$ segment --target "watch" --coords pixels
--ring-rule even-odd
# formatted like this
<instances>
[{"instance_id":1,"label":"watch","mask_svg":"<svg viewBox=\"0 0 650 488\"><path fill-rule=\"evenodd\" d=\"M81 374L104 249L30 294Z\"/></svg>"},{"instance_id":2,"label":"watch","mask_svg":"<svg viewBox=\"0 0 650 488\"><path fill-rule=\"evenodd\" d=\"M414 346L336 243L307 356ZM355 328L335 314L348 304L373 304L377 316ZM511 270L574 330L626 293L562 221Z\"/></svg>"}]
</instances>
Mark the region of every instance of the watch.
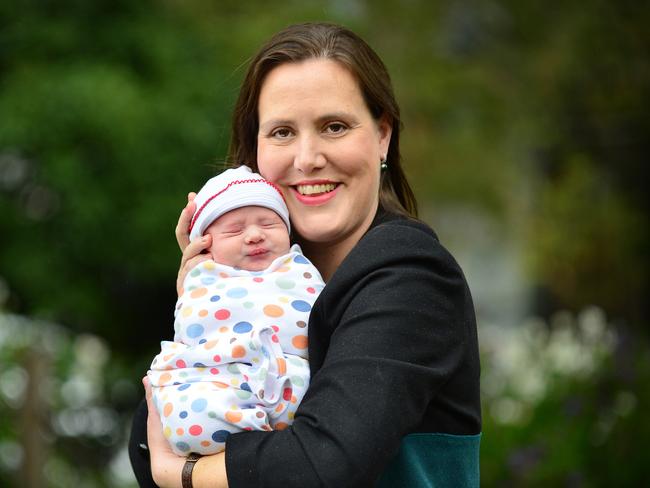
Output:
<instances>
[{"instance_id":1,"label":"watch","mask_svg":"<svg viewBox=\"0 0 650 488\"><path fill-rule=\"evenodd\" d=\"M182 488L193 488L192 481L192 474L194 467L196 463L202 456L196 453L190 453L187 457L185 463L183 467L181 476L182 484Z\"/></svg>"}]
</instances>

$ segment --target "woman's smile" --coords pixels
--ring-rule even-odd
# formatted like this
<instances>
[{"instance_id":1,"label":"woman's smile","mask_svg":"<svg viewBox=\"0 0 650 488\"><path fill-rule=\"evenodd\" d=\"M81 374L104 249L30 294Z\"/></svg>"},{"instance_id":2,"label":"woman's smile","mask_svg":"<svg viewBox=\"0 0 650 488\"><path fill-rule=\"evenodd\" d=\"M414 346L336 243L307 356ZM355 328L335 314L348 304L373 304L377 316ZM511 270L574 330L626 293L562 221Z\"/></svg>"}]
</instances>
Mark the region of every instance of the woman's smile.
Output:
<instances>
[{"instance_id":1,"label":"woman's smile","mask_svg":"<svg viewBox=\"0 0 650 488\"><path fill-rule=\"evenodd\" d=\"M325 183L307 183L299 184L294 187L301 195L314 195L326 193L333 191L337 186L336 184L327 182Z\"/></svg>"},{"instance_id":2,"label":"woman's smile","mask_svg":"<svg viewBox=\"0 0 650 488\"><path fill-rule=\"evenodd\" d=\"M336 195L336 193L339 187L339 184L328 181L314 181L310 182L304 182L290 187L293 192L295 192L295 198L300 202L306 205L311 206L321 205L327 202Z\"/></svg>"}]
</instances>

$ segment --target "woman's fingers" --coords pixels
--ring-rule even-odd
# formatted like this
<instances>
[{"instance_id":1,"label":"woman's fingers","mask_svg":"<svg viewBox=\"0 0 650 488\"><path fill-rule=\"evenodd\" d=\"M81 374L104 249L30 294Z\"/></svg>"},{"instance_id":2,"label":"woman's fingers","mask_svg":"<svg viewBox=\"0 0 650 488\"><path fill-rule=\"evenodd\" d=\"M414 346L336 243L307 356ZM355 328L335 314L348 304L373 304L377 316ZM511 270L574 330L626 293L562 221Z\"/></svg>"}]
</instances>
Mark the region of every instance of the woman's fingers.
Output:
<instances>
[{"instance_id":1,"label":"woman's fingers","mask_svg":"<svg viewBox=\"0 0 650 488\"><path fill-rule=\"evenodd\" d=\"M181 251L184 251L190 242L189 237L189 228L191 221L196 209L196 203L193 201L197 194L191 191L188 195L188 203L182 211L179 218L175 231L176 238Z\"/></svg>"},{"instance_id":2,"label":"woman's fingers","mask_svg":"<svg viewBox=\"0 0 650 488\"><path fill-rule=\"evenodd\" d=\"M177 290L179 297L182 293L183 283L188 272L202 261L213 259L210 253L204 252L211 246L212 240L211 235L207 234L204 236L188 244L183 253L177 279Z\"/></svg>"},{"instance_id":3,"label":"woman's fingers","mask_svg":"<svg viewBox=\"0 0 650 488\"><path fill-rule=\"evenodd\" d=\"M145 388L145 396L148 412L147 427L148 425L148 437L155 436L159 433L162 434L162 425L159 414L153 402L151 385L148 376L145 376L142 381Z\"/></svg>"},{"instance_id":4,"label":"woman's fingers","mask_svg":"<svg viewBox=\"0 0 650 488\"><path fill-rule=\"evenodd\" d=\"M161 442L161 437L164 442L164 438L162 432L162 425L159 414L153 402L151 385L147 376L143 377L143 384L145 388L145 395L148 413L147 422L147 430L148 446L159 446Z\"/></svg>"},{"instance_id":5,"label":"woman's fingers","mask_svg":"<svg viewBox=\"0 0 650 488\"><path fill-rule=\"evenodd\" d=\"M152 391L149 378L145 375L143 382L148 411L147 426L147 440L149 449L153 479L157 486L164 487L168 487L177 486L185 459L174 454L169 443L164 436L162 424L159 414L154 404L152 397Z\"/></svg>"},{"instance_id":6,"label":"woman's fingers","mask_svg":"<svg viewBox=\"0 0 650 488\"><path fill-rule=\"evenodd\" d=\"M210 234L206 234L199 239L196 239L192 242L188 244L185 248L181 259L180 270L181 271L188 266L188 263L198 256L204 254L209 257L212 257L208 254L205 253L210 247L212 243L212 238ZM189 269L185 270L188 271Z\"/></svg>"},{"instance_id":7,"label":"woman's fingers","mask_svg":"<svg viewBox=\"0 0 650 488\"><path fill-rule=\"evenodd\" d=\"M188 203L181 213L175 231L177 241L182 252L182 256L177 279L177 290L179 297L183 291L182 286L187 273L195 266L201 262L212 258L210 254L205 252L211 246L211 236L207 235L195 240L194 242L190 242L189 233L189 228L191 221L196 209L196 204L194 201L197 193L192 192L188 194Z\"/></svg>"},{"instance_id":8,"label":"woman's fingers","mask_svg":"<svg viewBox=\"0 0 650 488\"><path fill-rule=\"evenodd\" d=\"M153 407L152 395L152 391L149 378L148 376L144 376L142 380L145 390L145 398L147 403L148 411L148 417L151 418L155 415L157 415L157 411Z\"/></svg>"}]
</instances>

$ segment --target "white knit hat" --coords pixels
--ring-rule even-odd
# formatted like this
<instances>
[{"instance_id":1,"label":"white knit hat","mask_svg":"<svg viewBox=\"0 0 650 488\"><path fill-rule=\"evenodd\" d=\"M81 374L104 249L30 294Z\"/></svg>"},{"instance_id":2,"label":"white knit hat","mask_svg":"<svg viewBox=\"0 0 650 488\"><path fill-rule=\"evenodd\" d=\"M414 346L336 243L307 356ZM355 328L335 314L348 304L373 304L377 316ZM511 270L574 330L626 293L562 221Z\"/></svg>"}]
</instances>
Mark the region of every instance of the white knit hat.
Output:
<instances>
[{"instance_id":1,"label":"white knit hat","mask_svg":"<svg viewBox=\"0 0 650 488\"><path fill-rule=\"evenodd\" d=\"M207 181L195 198L197 208L190 224L190 241L201 237L210 224L222 215L232 210L247 206L261 206L275 211L283 220L290 232L289 213L280 190L272 183L266 180L246 166L240 166L223 172Z\"/></svg>"}]
</instances>

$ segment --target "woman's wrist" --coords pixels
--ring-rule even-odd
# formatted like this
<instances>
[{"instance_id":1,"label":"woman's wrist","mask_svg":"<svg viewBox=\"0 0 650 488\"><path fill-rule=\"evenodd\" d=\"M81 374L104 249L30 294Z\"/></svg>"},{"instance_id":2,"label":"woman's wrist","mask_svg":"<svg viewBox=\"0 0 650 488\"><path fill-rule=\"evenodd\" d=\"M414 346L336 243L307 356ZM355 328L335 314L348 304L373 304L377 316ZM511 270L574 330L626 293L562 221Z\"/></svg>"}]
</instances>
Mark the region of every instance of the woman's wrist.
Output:
<instances>
[{"instance_id":1,"label":"woman's wrist","mask_svg":"<svg viewBox=\"0 0 650 488\"><path fill-rule=\"evenodd\" d=\"M228 488L225 463L225 451L222 452L212 455L201 457L196 463L194 467L192 480L194 488Z\"/></svg>"},{"instance_id":2,"label":"woman's wrist","mask_svg":"<svg viewBox=\"0 0 650 488\"><path fill-rule=\"evenodd\" d=\"M186 460L184 457L177 457L174 459L167 458L161 466L154 466L155 461L152 458L152 472L155 483L161 488L182 488L181 474Z\"/></svg>"}]
</instances>

